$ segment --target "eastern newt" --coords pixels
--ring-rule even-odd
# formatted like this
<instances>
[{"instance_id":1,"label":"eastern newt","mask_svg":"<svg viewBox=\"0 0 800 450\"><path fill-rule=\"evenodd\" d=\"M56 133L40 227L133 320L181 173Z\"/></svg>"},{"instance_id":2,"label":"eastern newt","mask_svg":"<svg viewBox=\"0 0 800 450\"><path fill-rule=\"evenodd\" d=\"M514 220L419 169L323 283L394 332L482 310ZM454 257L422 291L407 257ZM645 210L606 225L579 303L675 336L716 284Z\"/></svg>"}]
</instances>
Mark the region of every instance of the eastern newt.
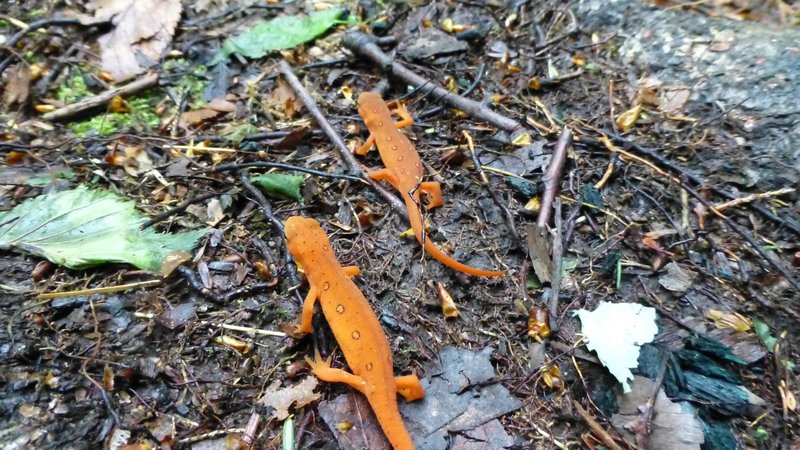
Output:
<instances>
[{"instance_id":1,"label":"eastern newt","mask_svg":"<svg viewBox=\"0 0 800 450\"><path fill-rule=\"evenodd\" d=\"M342 267L337 260L327 236L316 220L297 216L286 219L285 232L289 252L304 268L310 287L302 308L301 323L297 329L299 333L311 333L314 304L318 299L323 312L352 372L330 367L330 358L323 360L317 350L314 361L306 359L317 377L328 382L343 382L365 395L391 445L397 450L415 449L399 413L396 397L398 393L408 401L413 401L424 397L424 391L416 374L394 377L392 354L386 337L366 298L350 278L359 275L360 270L355 266Z\"/></svg>"},{"instance_id":2,"label":"eastern newt","mask_svg":"<svg viewBox=\"0 0 800 450\"><path fill-rule=\"evenodd\" d=\"M370 132L369 136L363 146L355 152L360 155L365 155L375 144L386 168L368 172L369 177L377 181L386 181L399 191L406 205L411 226L416 238L428 253L441 263L457 271L476 276L502 276L505 272L478 269L456 261L444 253L432 242L423 236L424 229L420 206L420 192L430 195L428 208L443 206L441 188L438 182L422 182L423 172L421 160L412 143L399 129L413 124L413 120L407 110L399 104L395 112L402 118L396 124L392 118L392 112L377 92L365 92L360 95L358 101L358 110Z\"/></svg>"}]
</instances>

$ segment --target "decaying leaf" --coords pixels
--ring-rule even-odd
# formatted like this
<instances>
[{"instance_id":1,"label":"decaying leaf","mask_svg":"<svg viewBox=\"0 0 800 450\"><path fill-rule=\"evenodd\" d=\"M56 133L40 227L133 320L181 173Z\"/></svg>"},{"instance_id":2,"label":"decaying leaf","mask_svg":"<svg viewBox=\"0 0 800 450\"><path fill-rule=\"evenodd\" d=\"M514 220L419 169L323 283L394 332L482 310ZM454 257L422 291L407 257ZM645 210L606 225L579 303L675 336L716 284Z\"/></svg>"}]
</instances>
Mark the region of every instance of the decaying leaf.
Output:
<instances>
[{"instance_id":1,"label":"decaying leaf","mask_svg":"<svg viewBox=\"0 0 800 450\"><path fill-rule=\"evenodd\" d=\"M8 77L3 95L3 103L8 106L16 104L23 104L28 100L31 77L31 72L30 67L26 64L19 64L9 70Z\"/></svg>"},{"instance_id":2,"label":"decaying leaf","mask_svg":"<svg viewBox=\"0 0 800 450\"><path fill-rule=\"evenodd\" d=\"M97 39L101 50L102 68L109 72L116 82L120 82L142 73L146 70L142 63L157 63L165 50L169 45L182 12L181 0L96 0L89 5L89 9L95 11L95 20L111 20L115 29Z\"/></svg>"},{"instance_id":3,"label":"decaying leaf","mask_svg":"<svg viewBox=\"0 0 800 450\"><path fill-rule=\"evenodd\" d=\"M302 103L290 86L283 79L279 79L274 90L264 100L265 108L280 116L290 120L300 108Z\"/></svg>"},{"instance_id":4,"label":"decaying leaf","mask_svg":"<svg viewBox=\"0 0 800 450\"><path fill-rule=\"evenodd\" d=\"M295 385L282 388L280 380L274 381L267 389L260 402L271 413L269 417L281 421L285 419L289 416L289 409L293 404L295 408L300 408L319 399L320 395L313 392L318 383L317 377L309 376L299 383Z\"/></svg>"},{"instance_id":5,"label":"decaying leaf","mask_svg":"<svg viewBox=\"0 0 800 450\"><path fill-rule=\"evenodd\" d=\"M647 378L636 376L631 384L631 392L624 395L617 395L617 401L620 411L612 416L612 423L617 430L631 441L636 442L640 448L646 448L664 450L699 450L704 441L704 433L696 414L688 403L677 403L669 400L662 389L658 391L649 424L647 422L646 414L653 389L653 382ZM650 429L648 434L648 424Z\"/></svg>"},{"instance_id":6,"label":"decaying leaf","mask_svg":"<svg viewBox=\"0 0 800 450\"><path fill-rule=\"evenodd\" d=\"M696 273L682 268L676 262L672 262L666 265L666 273L661 275L658 280L661 285L668 290L680 293L685 292L692 286L693 282L697 275Z\"/></svg>"},{"instance_id":7,"label":"decaying leaf","mask_svg":"<svg viewBox=\"0 0 800 450\"><path fill-rule=\"evenodd\" d=\"M596 352L598 357L622 385L624 393L631 392L627 381L634 377L630 369L637 367L641 345L652 341L658 331L656 323L656 314L655 309L632 303L615 303L601 302L594 311L580 310L575 313L580 319L582 326L582 333L586 340L587 348Z\"/></svg>"},{"instance_id":8,"label":"decaying leaf","mask_svg":"<svg viewBox=\"0 0 800 450\"><path fill-rule=\"evenodd\" d=\"M639 118L641 113L642 109L641 105L637 105L632 108L626 111L619 115L615 121L617 125L622 132L626 132L630 130L635 124Z\"/></svg>"},{"instance_id":9,"label":"decaying leaf","mask_svg":"<svg viewBox=\"0 0 800 450\"><path fill-rule=\"evenodd\" d=\"M418 448L446 449L448 436L478 433L481 426L521 407L523 402L516 398L501 384L496 382L496 374L490 360L493 349L489 346L479 352L453 347L445 347L439 354L438 362L425 370L425 373L434 375L422 381L425 392L425 399L410 403L400 402L400 409L408 429ZM500 444L495 449L504 448Z\"/></svg>"},{"instance_id":10,"label":"decaying leaf","mask_svg":"<svg viewBox=\"0 0 800 450\"><path fill-rule=\"evenodd\" d=\"M121 151L115 145L105 157L105 162L112 165L121 167L131 176L136 177L153 169L153 163L143 146L125 146Z\"/></svg>"},{"instance_id":11,"label":"decaying leaf","mask_svg":"<svg viewBox=\"0 0 800 450\"><path fill-rule=\"evenodd\" d=\"M106 191L92 190L82 186L75 189L40 196L27 201L6 212L0 213L0 249L20 251L44 257L55 263L77 269L108 262L128 263L145 270L159 271L166 256L177 250L190 251L207 231L201 230L170 234L161 234L150 229L140 230L139 226L147 220L135 210L133 202Z\"/></svg>"},{"instance_id":12,"label":"decaying leaf","mask_svg":"<svg viewBox=\"0 0 800 450\"><path fill-rule=\"evenodd\" d=\"M224 99L215 99L205 105L195 110L183 112L180 116L180 126L185 127L189 125L196 126L207 120L218 116L222 114L235 111L236 105Z\"/></svg>"}]
</instances>

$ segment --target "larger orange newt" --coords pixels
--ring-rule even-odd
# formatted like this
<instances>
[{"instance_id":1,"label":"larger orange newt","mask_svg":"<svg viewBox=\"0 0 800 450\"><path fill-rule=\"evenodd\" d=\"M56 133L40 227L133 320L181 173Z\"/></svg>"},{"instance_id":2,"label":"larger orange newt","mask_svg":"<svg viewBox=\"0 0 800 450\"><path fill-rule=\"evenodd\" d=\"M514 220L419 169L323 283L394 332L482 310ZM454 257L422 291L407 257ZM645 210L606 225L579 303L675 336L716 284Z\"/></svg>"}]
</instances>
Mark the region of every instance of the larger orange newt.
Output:
<instances>
[{"instance_id":1,"label":"larger orange newt","mask_svg":"<svg viewBox=\"0 0 800 450\"><path fill-rule=\"evenodd\" d=\"M408 401L418 400L425 395L416 374L394 377L392 355L387 339L377 319L365 297L350 278L361 273L357 267L342 267L337 260L327 236L316 220L297 216L286 219L285 228L288 250L304 269L310 286L308 294L304 301L300 324L297 331L303 333L311 333L314 304L318 301L350 368L352 373L330 367L330 358L323 360L317 350L314 361L306 358L316 376L324 381L345 383L364 394L372 408L388 440L395 450L414 450L414 445L399 414L396 397L398 393Z\"/></svg>"},{"instance_id":2,"label":"larger orange newt","mask_svg":"<svg viewBox=\"0 0 800 450\"><path fill-rule=\"evenodd\" d=\"M440 250L433 242L423 236L424 229L420 206L420 192L430 195L428 207L433 208L443 205L441 189L439 182L422 182L423 172L421 160L412 143L399 129L413 124L413 119L401 105L395 112L402 118L396 124L392 118L392 112L376 92L365 92L360 95L358 101L358 110L370 132L369 136L363 146L355 152L360 155L365 155L375 144L386 168L368 172L369 177L377 181L386 181L399 191L406 205L410 224L416 238L428 253L435 259L446 266L463 273L476 276L502 276L505 272L480 269L466 265L453 259Z\"/></svg>"}]
</instances>

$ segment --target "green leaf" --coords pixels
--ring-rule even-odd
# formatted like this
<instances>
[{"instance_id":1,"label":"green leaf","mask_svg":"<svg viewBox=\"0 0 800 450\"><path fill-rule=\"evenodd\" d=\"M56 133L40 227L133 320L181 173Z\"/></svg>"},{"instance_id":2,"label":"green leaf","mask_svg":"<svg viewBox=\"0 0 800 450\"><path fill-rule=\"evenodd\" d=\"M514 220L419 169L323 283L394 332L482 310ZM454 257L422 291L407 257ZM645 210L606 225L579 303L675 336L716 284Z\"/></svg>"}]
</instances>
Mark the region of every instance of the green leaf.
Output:
<instances>
[{"instance_id":1,"label":"green leaf","mask_svg":"<svg viewBox=\"0 0 800 450\"><path fill-rule=\"evenodd\" d=\"M250 58L260 58L272 51L293 48L299 45L310 41L322 34L335 24L343 12L342 9L334 8L329 10L311 13L307 16L281 16L255 26L234 38L228 40L224 43L220 52L211 64L216 64L234 53Z\"/></svg>"},{"instance_id":2,"label":"green leaf","mask_svg":"<svg viewBox=\"0 0 800 450\"><path fill-rule=\"evenodd\" d=\"M133 202L106 191L94 190L82 186L75 189L44 195L28 200L9 211L0 213L0 250L14 250L44 257L57 264L76 269L109 262L128 263L145 270L158 271L167 255L176 251L190 251L207 231L199 230L173 234L161 234L150 229L140 230L139 226L148 220L135 210Z\"/></svg>"},{"instance_id":3,"label":"green leaf","mask_svg":"<svg viewBox=\"0 0 800 450\"><path fill-rule=\"evenodd\" d=\"M268 195L275 197L292 199L302 203L304 202L300 192L305 177L296 175L289 175L278 173L269 173L264 175L253 176L252 180L263 188Z\"/></svg>"},{"instance_id":4,"label":"green leaf","mask_svg":"<svg viewBox=\"0 0 800 450\"><path fill-rule=\"evenodd\" d=\"M529 273L526 279L526 289L539 289L543 286L541 282L535 273Z\"/></svg>"},{"instance_id":5,"label":"green leaf","mask_svg":"<svg viewBox=\"0 0 800 450\"><path fill-rule=\"evenodd\" d=\"M769 352L773 352L774 349L778 341L771 333L769 327L766 323L756 320L753 323L753 328L756 334L762 341Z\"/></svg>"}]
</instances>

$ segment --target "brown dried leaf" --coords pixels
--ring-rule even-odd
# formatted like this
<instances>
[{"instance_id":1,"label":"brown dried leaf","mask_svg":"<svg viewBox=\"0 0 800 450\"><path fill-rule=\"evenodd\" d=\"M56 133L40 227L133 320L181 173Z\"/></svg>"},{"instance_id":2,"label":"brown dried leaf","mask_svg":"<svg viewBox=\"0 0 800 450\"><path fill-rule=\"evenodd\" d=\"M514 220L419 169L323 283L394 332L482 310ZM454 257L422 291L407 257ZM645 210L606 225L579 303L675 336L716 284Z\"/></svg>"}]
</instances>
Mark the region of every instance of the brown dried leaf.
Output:
<instances>
[{"instance_id":1,"label":"brown dried leaf","mask_svg":"<svg viewBox=\"0 0 800 450\"><path fill-rule=\"evenodd\" d=\"M279 379L272 383L265 393L260 403L269 410L269 408L275 408L270 417L281 421L290 415L288 409L294 404L294 408L299 408L319 399L319 394L313 392L318 383L317 379L313 376L309 376L297 385L281 388Z\"/></svg>"},{"instance_id":2,"label":"brown dried leaf","mask_svg":"<svg viewBox=\"0 0 800 450\"><path fill-rule=\"evenodd\" d=\"M94 10L96 20L111 20L115 27L112 31L97 39L101 49L102 68L109 73L118 83L146 71L140 63L140 59L157 62L169 45L182 12L181 0L96 0L88 8Z\"/></svg>"},{"instance_id":3,"label":"brown dried leaf","mask_svg":"<svg viewBox=\"0 0 800 450\"><path fill-rule=\"evenodd\" d=\"M15 104L23 104L28 100L31 77L31 72L28 64L19 64L10 70L3 97L4 104L8 106Z\"/></svg>"},{"instance_id":4,"label":"brown dried leaf","mask_svg":"<svg viewBox=\"0 0 800 450\"><path fill-rule=\"evenodd\" d=\"M213 109L205 108L201 108L199 109L182 113L179 120L180 126L185 127L191 125L196 126L209 119L219 116L221 112Z\"/></svg>"},{"instance_id":5,"label":"brown dried leaf","mask_svg":"<svg viewBox=\"0 0 800 450\"><path fill-rule=\"evenodd\" d=\"M688 100L692 91L684 87L672 87L663 91L661 104L659 109L666 114L673 115L681 111Z\"/></svg>"},{"instance_id":6,"label":"brown dried leaf","mask_svg":"<svg viewBox=\"0 0 800 450\"><path fill-rule=\"evenodd\" d=\"M221 98L215 98L205 105L204 108L224 113L234 112L236 109L236 105L231 102Z\"/></svg>"},{"instance_id":7,"label":"brown dried leaf","mask_svg":"<svg viewBox=\"0 0 800 450\"><path fill-rule=\"evenodd\" d=\"M267 109L287 119L291 119L302 105L302 101L298 99L295 93L286 81L279 79L276 87L265 100Z\"/></svg>"},{"instance_id":8,"label":"brown dried leaf","mask_svg":"<svg viewBox=\"0 0 800 450\"><path fill-rule=\"evenodd\" d=\"M671 450L684 450L699 449L704 440L704 435L699 421L694 413L689 409L683 409L680 403L673 402L665 395L663 390L659 389L656 397L650 422L650 431L649 435L645 414L653 387L653 382L646 378L636 376L631 384L631 392L625 395L618 395L619 413L612 415L612 424L623 436L645 448Z\"/></svg>"}]
</instances>

